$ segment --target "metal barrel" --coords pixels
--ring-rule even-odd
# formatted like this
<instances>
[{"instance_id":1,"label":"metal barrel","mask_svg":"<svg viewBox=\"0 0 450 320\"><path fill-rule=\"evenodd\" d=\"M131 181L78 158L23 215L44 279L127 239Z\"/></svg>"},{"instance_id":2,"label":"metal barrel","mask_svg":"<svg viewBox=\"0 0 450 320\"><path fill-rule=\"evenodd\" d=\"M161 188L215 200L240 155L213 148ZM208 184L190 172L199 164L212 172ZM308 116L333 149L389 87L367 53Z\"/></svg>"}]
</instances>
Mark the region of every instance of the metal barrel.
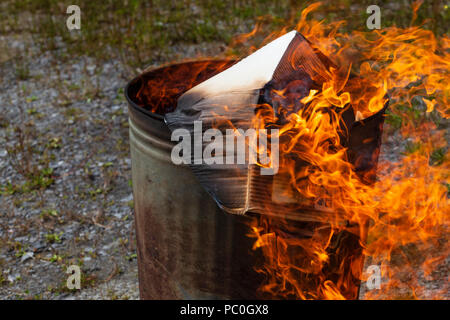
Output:
<instances>
[{"instance_id":1,"label":"metal barrel","mask_svg":"<svg viewBox=\"0 0 450 320\"><path fill-rule=\"evenodd\" d=\"M171 134L161 114L162 109L173 110L180 94L231 64L229 61L212 60L186 62L167 66L145 72L127 85L125 93L129 106L130 140L138 262L140 295L141 299L246 299L275 298L259 290L265 279L263 274L255 271L263 265L264 259L261 250L253 250L254 238L249 237L250 230L249 226L255 217L227 214L220 210L215 202L201 186L188 166L173 164L170 155L174 143L170 138ZM361 243L365 241L367 227L354 225L350 232L344 230L334 235L329 245L330 262L324 271L325 278L337 283L344 273L348 275L349 285L343 293L346 298L353 299L358 297L359 281L363 260ZM360 155L371 155L370 159L355 166L361 177L376 167L383 120L384 109L379 113L354 127L349 141L350 159L356 163ZM287 225L292 236L303 237L314 229L324 228L328 224L289 222L276 227L282 231ZM142 100L139 94L143 89L153 91L154 98ZM316 278L312 282L314 286L325 279ZM372 139L370 143L361 142L367 135ZM305 274L305 281L311 282L311 275ZM158 92L170 92L161 97ZM205 62L207 67L199 68ZM152 89L152 83L159 85Z\"/></svg>"},{"instance_id":2,"label":"metal barrel","mask_svg":"<svg viewBox=\"0 0 450 320\"><path fill-rule=\"evenodd\" d=\"M146 79L163 70L159 69L147 73L131 81L125 90L129 106L130 140L138 262L140 295L142 299L248 299L257 298L257 289L261 281L260 276L254 270L256 252L252 250L253 240L246 235L249 231L248 225L250 218L226 214L219 209L214 201L202 188L189 168L183 165L174 165L171 160L171 149L174 143L170 141L170 133L161 115L150 112L135 103L135 95Z\"/></svg>"}]
</instances>

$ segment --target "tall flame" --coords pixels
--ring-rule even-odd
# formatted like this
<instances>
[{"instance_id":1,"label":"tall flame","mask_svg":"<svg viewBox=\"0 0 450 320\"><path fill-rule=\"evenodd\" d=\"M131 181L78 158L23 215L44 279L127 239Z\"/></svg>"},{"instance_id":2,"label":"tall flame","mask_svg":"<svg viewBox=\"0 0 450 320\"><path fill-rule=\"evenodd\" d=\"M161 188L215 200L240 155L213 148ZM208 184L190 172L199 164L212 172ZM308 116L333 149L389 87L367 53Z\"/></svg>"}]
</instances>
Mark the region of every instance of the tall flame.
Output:
<instances>
[{"instance_id":1,"label":"tall flame","mask_svg":"<svg viewBox=\"0 0 450 320\"><path fill-rule=\"evenodd\" d=\"M266 280L260 289L271 296L308 299L332 299L355 298L358 292L358 280L368 280L362 269L364 261L361 255L345 252L349 237L356 237L367 260L381 266L383 278L381 290L368 291L365 298L390 298L407 295L416 298L426 297L415 272L416 265L408 264L409 259L402 259L400 265L396 265L392 258L401 254L406 246L416 246L420 251L438 245L441 251L438 256L425 257L420 266L427 277L448 257L449 200L448 195L450 159L444 132L437 123L448 120L450 116L448 105L450 94L450 39L445 36L437 38L433 33L418 26L404 28L392 27L366 32L355 31L349 34L338 33L343 21L328 25L307 16L321 5L317 3L304 9L296 28L321 52L332 59L338 67L331 70L320 90L312 90L301 101L305 107L286 116L287 121L280 127L280 173L289 175L290 185L300 197L306 199L321 199L336 215L336 219L328 219L327 224L305 223L300 229L312 232L301 237L295 233L296 227L286 219L275 219L264 216L255 219L249 236L256 238L254 249L261 250L265 258L265 264L258 267L258 271L266 275ZM401 137L415 147L397 159L380 158L376 183L370 183L362 176L355 173L354 166L348 159L347 148L342 142L342 111L349 103L355 109L357 120L367 118L382 109L389 98L390 117L401 122ZM261 112L257 114L259 123L274 123L273 113ZM299 169L292 157L301 160L306 164ZM287 32L282 30L269 36L266 41ZM413 20L420 5L418 1L413 7ZM444 292L434 292L432 298L439 298ZM347 254L346 261L335 258L343 254ZM259 31L256 27L248 36L252 36ZM441 154L436 161L435 153L437 148ZM283 97L284 90L274 93ZM404 277L405 272L410 272L409 277ZM238 38L241 43L245 37Z\"/></svg>"}]
</instances>

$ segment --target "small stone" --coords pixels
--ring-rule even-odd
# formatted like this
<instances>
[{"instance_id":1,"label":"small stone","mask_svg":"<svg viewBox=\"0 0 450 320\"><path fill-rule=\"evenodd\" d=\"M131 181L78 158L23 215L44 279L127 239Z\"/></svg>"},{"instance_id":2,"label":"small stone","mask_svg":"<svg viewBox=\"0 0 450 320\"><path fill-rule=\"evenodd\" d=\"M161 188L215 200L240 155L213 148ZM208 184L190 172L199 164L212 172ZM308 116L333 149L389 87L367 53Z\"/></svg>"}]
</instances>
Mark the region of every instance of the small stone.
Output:
<instances>
[{"instance_id":1,"label":"small stone","mask_svg":"<svg viewBox=\"0 0 450 320\"><path fill-rule=\"evenodd\" d=\"M8 275L7 279L8 279L9 282L13 283L18 279L20 278L20 274L15 274L13 275Z\"/></svg>"},{"instance_id":2,"label":"small stone","mask_svg":"<svg viewBox=\"0 0 450 320\"><path fill-rule=\"evenodd\" d=\"M44 241L38 241L36 242L32 245L34 252L38 253L43 251L46 247L46 245Z\"/></svg>"},{"instance_id":3,"label":"small stone","mask_svg":"<svg viewBox=\"0 0 450 320\"><path fill-rule=\"evenodd\" d=\"M121 202L126 203L127 203L133 200L133 194L130 194L126 197L121 199Z\"/></svg>"}]
</instances>

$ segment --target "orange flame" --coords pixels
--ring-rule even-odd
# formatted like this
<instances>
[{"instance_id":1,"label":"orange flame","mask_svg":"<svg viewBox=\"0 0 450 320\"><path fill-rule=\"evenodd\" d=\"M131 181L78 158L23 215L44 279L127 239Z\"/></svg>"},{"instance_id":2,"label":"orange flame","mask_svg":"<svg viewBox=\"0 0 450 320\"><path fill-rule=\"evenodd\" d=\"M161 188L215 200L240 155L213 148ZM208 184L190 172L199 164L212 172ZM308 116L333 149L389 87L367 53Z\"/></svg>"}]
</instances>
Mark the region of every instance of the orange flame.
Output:
<instances>
[{"instance_id":1,"label":"orange flame","mask_svg":"<svg viewBox=\"0 0 450 320\"><path fill-rule=\"evenodd\" d=\"M363 260L361 252L374 264L381 264L383 271L382 289L367 293L365 298L383 298L402 297L429 298L415 274L417 266L404 253L407 246L415 246L425 250L438 245L441 251L439 255L426 258L419 265L428 277L448 256L449 201L448 196L450 159L444 132L433 120L438 118L445 122L449 117L448 101L450 94L449 56L450 40L446 37L436 38L432 32L414 26L404 29L392 27L367 33L355 31L349 34L342 34L337 31L343 22L326 25L307 16L321 5L316 3L303 10L297 29L319 50L333 59L340 68L332 68L320 91L313 90L301 100L305 107L287 117L287 122L280 127L280 174L287 174L296 199L318 199L336 214L324 224L305 223L295 227L290 220L264 217L255 219L249 236L256 238L254 250L261 250L266 262L256 269L267 276L261 291L275 297L310 299L340 299L357 297L359 280L367 280L362 270ZM378 168L378 180L373 184L354 172L355 166L348 160L347 149L342 140L342 113L338 111L351 104L356 114L356 120L367 118L382 109L388 98L390 99L390 116L401 121L401 135L419 146L397 160L381 159ZM257 113L258 122L273 123L273 118L264 113ZM433 153L438 147L441 151L438 161L433 163ZM421 2L415 2L413 6L413 21ZM293 156L305 163L300 169L293 160ZM270 40L286 31L282 30L268 37ZM278 90L275 95L283 97L285 90ZM310 230L312 234L301 236L304 230ZM357 241L361 251L356 246L345 252ZM434 292L432 298L439 298L439 293Z\"/></svg>"},{"instance_id":2,"label":"orange flame","mask_svg":"<svg viewBox=\"0 0 450 320\"><path fill-rule=\"evenodd\" d=\"M321 6L317 2L304 9L295 28L313 44L315 53L330 57L335 64L325 73L319 70L314 70L323 81L320 88L311 89L308 95L299 98L304 107L285 116L285 121L280 127L280 163L279 175L288 177L291 190L280 190L282 196L311 204L329 213L323 221L293 221L287 217L260 216L254 219L249 236L255 238L254 249L260 251L264 257L264 264L255 268L267 277L260 289L267 297L311 299L353 299L358 297L360 282L369 279L363 271L364 261L380 266L383 279L380 290L367 291L365 298L440 298L448 293L448 278L440 291L427 292L419 275L421 271L428 279L448 258L450 249L448 244L450 164L444 124L450 116L449 102L450 92L450 39L446 36L436 37L432 32L411 24L408 28L391 27L369 32L354 31L348 34L338 32L344 21L327 24L308 17ZM387 129L383 138L390 144L393 138L409 141L408 147L404 155L386 151L379 161L376 181L371 181L375 172L354 172L359 160L350 161L345 139L348 129L342 123L343 114L351 104L357 121L368 118L383 109L388 98L390 104ZM213 63L195 62L184 68L166 69L167 73L146 79L135 96L141 106L153 105L156 113L170 112L183 92L210 76L212 71L218 72L229 66L230 62L218 61ZM264 128L266 124L275 122L273 109L265 105L252 121L257 128ZM261 22L250 33L236 38L232 45L239 45L261 32ZM273 91L275 99L291 101L290 83L285 89ZM287 27L264 38L263 44L288 32ZM171 92L164 91L167 82L180 84ZM413 23L421 2L417 0L413 6ZM400 124L400 132L396 134L392 128L395 123ZM364 139L369 144L371 137Z\"/></svg>"}]
</instances>

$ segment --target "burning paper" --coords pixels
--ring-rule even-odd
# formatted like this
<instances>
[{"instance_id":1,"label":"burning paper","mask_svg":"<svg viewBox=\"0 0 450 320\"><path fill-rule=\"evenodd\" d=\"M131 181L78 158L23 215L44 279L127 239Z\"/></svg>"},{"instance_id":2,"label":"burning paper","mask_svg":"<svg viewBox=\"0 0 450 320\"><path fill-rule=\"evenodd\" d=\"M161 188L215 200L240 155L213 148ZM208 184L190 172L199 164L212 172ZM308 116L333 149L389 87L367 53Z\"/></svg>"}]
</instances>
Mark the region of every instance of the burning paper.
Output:
<instances>
[{"instance_id":1,"label":"burning paper","mask_svg":"<svg viewBox=\"0 0 450 320\"><path fill-rule=\"evenodd\" d=\"M300 158L301 150L286 149L290 139L296 138L289 135L289 121L295 121L296 114L301 110L307 110L309 101L318 93L323 91L337 67L298 32L292 31L273 41L231 67L194 87L182 95L174 112L165 114L165 120L172 132L172 138L179 142L171 154L175 162L189 164L202 185L213 197L221 208L230 213L243 214L250 212L278 215L304 221L322 221L334 211L331 199L301 196L291 184L292 176L284 163L292 162L296 172L301 172L307 162L315 160ZM342 127L339 143L347 148L347 157L354 166L355 172L368 183L373 182L381 136L384 109L365 119L359 111L355 112L345 97L339 97L330 112L338 116Z\"/></svg>"}]
</instances>

